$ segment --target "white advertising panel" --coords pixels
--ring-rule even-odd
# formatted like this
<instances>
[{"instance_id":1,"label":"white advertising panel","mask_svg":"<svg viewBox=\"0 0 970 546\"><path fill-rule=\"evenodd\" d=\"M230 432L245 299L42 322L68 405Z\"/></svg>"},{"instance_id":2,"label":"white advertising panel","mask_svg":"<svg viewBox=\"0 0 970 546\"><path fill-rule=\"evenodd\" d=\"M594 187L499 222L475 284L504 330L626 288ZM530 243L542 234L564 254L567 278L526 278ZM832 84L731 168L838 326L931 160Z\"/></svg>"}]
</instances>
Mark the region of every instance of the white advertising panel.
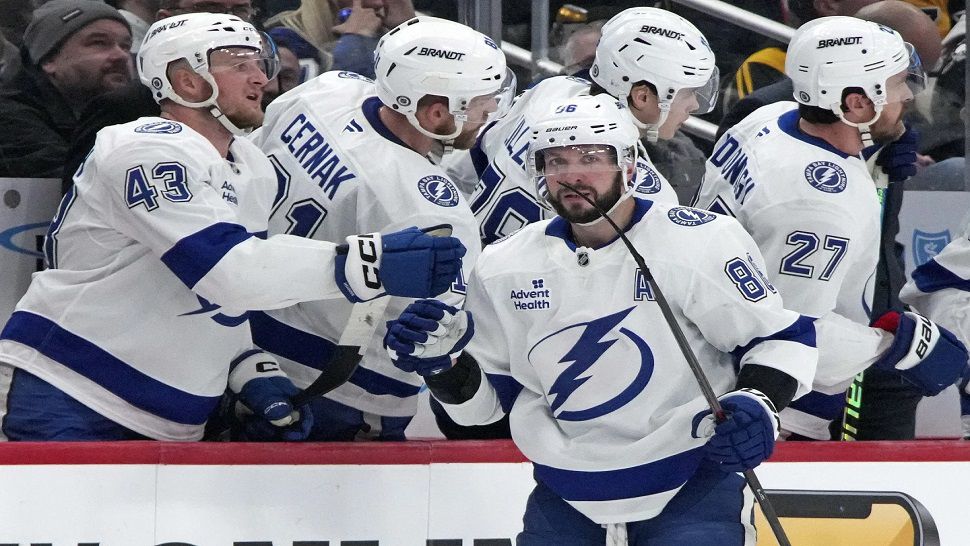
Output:
<instances>
[{"instance_id":1,"label":"white advertising panel","mask_svg":"<svg viewBox=\"0 0 970 546\"><path fill-rule=\"evenodd\" d=\"M5 324L16 304L28 287L31 274L43 267L42 245L44 236L61 198L61 181L54 179L24 179L0 178L0 280L0 324Z\"/></svg>"}]
</instances>

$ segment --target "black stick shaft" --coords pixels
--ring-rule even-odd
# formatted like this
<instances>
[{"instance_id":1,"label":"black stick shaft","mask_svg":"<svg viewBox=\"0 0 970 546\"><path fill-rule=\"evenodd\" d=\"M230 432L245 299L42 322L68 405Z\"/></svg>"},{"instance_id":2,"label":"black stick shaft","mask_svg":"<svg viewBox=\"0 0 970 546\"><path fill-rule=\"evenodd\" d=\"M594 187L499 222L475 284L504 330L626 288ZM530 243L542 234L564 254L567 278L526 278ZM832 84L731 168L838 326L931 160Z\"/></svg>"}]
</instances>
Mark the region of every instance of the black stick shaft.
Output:
<instances>
[{"instance_id":1,"label":"black stick shaft","mask_svg":"<svg viewBox=\"0 0 970 546\"><path fill-rule=\"evenodd\" d=\"M708 403L715 417L715 422L720 423L727 419L712 387L697 359L659 286L656 282L640 253L636 250L623 231L606 212L591 199L567 183L558 183L581 197L597 210L604 219L612 226L631 254L651 288L655 299L691 370L703 395ZM761 507L763 514L780 546L792 546L768 497L753 469L748 469L743 474L749 487Z\"/></svg>"}]
</instances>

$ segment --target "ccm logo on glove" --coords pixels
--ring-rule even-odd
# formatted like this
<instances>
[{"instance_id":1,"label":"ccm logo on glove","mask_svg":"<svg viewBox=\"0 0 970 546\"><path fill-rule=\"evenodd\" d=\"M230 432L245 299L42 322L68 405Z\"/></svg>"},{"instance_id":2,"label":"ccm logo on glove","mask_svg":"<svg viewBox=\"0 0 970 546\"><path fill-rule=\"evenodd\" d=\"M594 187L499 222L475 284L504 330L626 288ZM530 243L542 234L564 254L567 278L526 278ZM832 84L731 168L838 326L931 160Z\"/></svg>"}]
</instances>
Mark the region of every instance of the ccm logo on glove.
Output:
<instances>
[{"instance_id":1,"label":"ccm logo on glove","mask_svg":"<svg viewBox=\"0 0 970 546\"><path fill-rule=\"evenodd\" d=\"M357 241L359 255L361 262L362 274L365 285L369 288L377 290L382 287L379 277L378 262L379 254L373 233L358 236Z\"/></svg>"}]
</instances>

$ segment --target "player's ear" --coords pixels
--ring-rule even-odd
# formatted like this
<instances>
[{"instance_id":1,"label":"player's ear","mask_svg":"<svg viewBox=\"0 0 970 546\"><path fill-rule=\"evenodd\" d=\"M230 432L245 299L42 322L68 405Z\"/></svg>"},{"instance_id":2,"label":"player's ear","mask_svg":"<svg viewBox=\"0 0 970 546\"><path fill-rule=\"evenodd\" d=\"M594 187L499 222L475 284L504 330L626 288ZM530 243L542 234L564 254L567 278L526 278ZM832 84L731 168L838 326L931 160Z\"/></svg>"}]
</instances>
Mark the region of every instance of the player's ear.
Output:
<instances>
[{"instance_id":1,"label":"player's ear","mask_svg":"<svg viewBox=\"0 0 970 546\"><path fill-rule=\"evenodd\" d=\"M204 100L210 96L212 91L211 86L200 76L184 61L177 61L172 63L168 70L168 76L174 91L181 97L191 102L198 102Z\"/></svg>"},{"instance_id":2,"label":"player's ear","mask_svg":"<svg viewBox=\"0 0 970 546\"><path fill-rule=\"evenodd\" d=\"M857 93L856 91L847 92L843 98L842 107L847 119L851 121L857 121L851 117L860 116L860 119L870 119L872 115L873 102L860 89Z\"/></svg>"},{"instance_id":3,"label":"player's ear","mask_svg":"<svg viewBox=\"0 0 970 546\"><path fill-rule=\"evenodd\" d=\"M656 94L650 86L642 82L632 87L628 99L629 106L637 110L642 110L657 107L658 100Z\"/></svg>"},{"instance_id":4,"label":"player's ear","mask_svg":"<svg viewBox=\"0 0 970 546\"><path fill-rule=\"evenodd\" d=\"M417 109L415 115L421 126L428 130L435 131L451 122L451 115L449 111L447 98L438 96L426 95L419 100Z\"/></svg>"}]
</instances>

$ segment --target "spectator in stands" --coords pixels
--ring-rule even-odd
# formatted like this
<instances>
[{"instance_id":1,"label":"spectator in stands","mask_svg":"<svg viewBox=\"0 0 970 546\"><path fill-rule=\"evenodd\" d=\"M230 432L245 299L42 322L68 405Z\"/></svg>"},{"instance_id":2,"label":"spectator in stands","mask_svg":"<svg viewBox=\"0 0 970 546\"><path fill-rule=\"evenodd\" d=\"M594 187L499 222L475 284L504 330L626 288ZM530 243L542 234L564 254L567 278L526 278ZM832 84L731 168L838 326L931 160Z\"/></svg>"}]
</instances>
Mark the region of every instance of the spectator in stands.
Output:
<instances>
[{"instance_id":1,"label":"spectator in stands","mask_svg":"<svg viewBox=\"0 0 970 546\"><path fill-rule=\"evenodd\" d=\"M131 53L136 54L151 23L155 20L155 16L159 8L159 0L114 0L110 2L128 22L132 32L132 40Z\"/></svg>"},{"instance_id":2,"label":"spectator in stands","mask_svg":"<svg viewBox=\"0 0 970 546\"><path fill-rule=\"evenodd\" d=\"M270 80L264 88L262 102L264 110L274 100L282 94L294 88L301 83L301 68L297 54L290 43L284 39L278 39L274 37L280 62L280 70L276 78Z\"/></svg>"},{"instance_id":3,"label":"spectator in stands","mask_svg":"<svg viewBox=\"0 0 970 546\"><path fill-rule=\"evenodd\" d=\"M54 0L37 9L24 35L24 68L0 97L0 176L15 177L57 177L62 171L71 135L76 126L79 112L97 96L126 85L132 79L133 67L130 55L131 35L128 23L117 10L103 3L90 0Z\"/></svg>"},{"instance_id":4,"label":"spectator in stands","mask_svg":"<svg viewBox=\"0 0 970 546\"><path fill-rule=\"evenodd\" d=\"M12 81L20 71L21 67L21 59L19 49L5 38L0 32L0 87L4 87Z\"/></svg>"},{"instance_id":5,"label":"spectator in stands","mask_svg":"<svg viewBox=\"0 0 970 546\"><path fill-rule=\"evenodd\" d=\"M301 34L288 27L280 26L269 29L268 34L278 43L286 43L289 50L296 54L299 66L299 84L307 81L331 69L332 57L329 52L320 49L305 40Z\"/></svg>"},{"instance_id":6,"label":"spectator in stands","mask_svg":"<svg viewBox=\"0 0 970 546\"><path fill-rule=\"evenodd\" d=\"M143 117L160 115L160 108L153 98L150 90L137 80L127 85L98 97L81 113L77 127L70 139L70 145L62 174L62 188L65 193L72 184L72 177L94 144L96 134L100 129L112 125L124 123ZM163 0L155 17L156 21L178 14L198 12L225 13L235 15L248 22L256 14L250 0Z\"/></svg>"},{"instance_id":7,"label":"spectator in stands","mask_svg":"<svg viewBox=\"0 0 970 546\"><path fill-rule=\"evenodd\" d=\"M282 26L292 29L304 40L322 52L328 67L321 67L321 72L329 68L355 72L374 79L373 54L379 39L386 31L413 17L415 13L412 0L332 0L328 2L310 0L301 3L300 8L280 14L267 20L265 24L267 28Z\"/></svg>"}]
</instances>

